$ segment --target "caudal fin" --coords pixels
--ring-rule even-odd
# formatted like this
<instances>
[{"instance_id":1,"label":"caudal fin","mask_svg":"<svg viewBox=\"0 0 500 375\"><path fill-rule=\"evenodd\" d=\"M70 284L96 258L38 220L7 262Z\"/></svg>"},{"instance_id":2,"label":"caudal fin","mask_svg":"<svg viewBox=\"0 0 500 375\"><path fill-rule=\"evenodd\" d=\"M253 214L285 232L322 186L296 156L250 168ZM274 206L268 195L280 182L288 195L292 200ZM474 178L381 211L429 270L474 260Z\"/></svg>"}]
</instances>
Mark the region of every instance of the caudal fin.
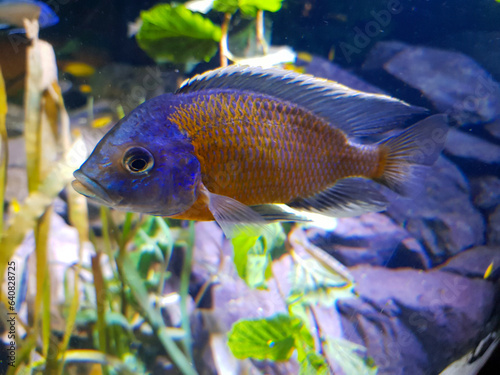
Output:
<instances>
[{"instance_id":1,"label":"caudal fin","mask_svg":"<svg viewBox=\"0 0 500 375\"><path fill-rule=\"evenodd\" d=\"M431 165L436 161L444 146L448 129L448 121L447 116L442 114L428 117L406 129L402 133L384 140L379 143L381 152L379 172L373 177L376 181L403 195L408 195L410 191L409 186L413 185L418 175L419 166L427 166Z\"/></svg>"}]
</instances>

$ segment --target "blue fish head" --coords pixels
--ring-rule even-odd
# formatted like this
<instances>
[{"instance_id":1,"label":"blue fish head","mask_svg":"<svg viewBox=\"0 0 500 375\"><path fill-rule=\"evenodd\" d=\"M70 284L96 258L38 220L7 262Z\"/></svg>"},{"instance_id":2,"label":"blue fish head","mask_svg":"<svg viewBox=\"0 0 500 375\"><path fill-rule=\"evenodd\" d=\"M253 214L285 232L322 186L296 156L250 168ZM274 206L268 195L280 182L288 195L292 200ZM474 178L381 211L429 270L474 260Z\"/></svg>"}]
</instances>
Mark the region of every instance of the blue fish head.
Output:
<instances>
[{"instance_id":1,"label":"blue fish head","mask_svg":"<svg viewBox=\"0 0 500 375\"><path fill-rule=\"evenodd\" d=\"M181 213L191 207L197 198L197 188L201 179L200 164L194 153L194 148L186 137L180 133L176 126L169 123L167 118L176 97L168 94L153 99L141 105L118 123L103 137L87 160L74 174L76 179L72 184L76 191L99 203L123 210L163 216L169 216Z\"/></svg>"}]
</instances>

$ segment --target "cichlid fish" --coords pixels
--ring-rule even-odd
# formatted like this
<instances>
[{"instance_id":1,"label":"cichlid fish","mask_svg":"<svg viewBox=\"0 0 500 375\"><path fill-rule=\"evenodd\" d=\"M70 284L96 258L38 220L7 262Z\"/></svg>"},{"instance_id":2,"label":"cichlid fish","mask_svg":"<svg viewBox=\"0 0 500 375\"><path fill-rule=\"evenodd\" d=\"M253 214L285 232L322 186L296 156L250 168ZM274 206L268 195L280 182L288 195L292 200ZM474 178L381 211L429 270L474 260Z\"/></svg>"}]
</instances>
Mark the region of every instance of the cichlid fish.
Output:
<instances>
[{"instance_id":1,"label":"cichlid fish","mask_svg":"<svg viewBox=\"0 0 500 375\"><path fill-rule=\"evenodd\" d=\"M228 236L235 235L234 231L276 220L288 221L305 220L299 214L289 212L276 204L285 204L297 211L307 211L336 217L351 216L385 209L387 201L374 184L366 181L373 180L405 195L409 181L417 178L418 165L431 165L442 151L448 126L446 115L430 116L396 135L377 143L363 144L358 139L392 130L398 124L427 111L387 96L356 91L334 82L292 72L270 69L230 66L201 74L184 83L175 94L165 94L144 102L113 127L98 144L88 159L74 175L73 187L80 193L98 202L118 209L189 220L216 220Z\"/></svg>"}]
</instances>

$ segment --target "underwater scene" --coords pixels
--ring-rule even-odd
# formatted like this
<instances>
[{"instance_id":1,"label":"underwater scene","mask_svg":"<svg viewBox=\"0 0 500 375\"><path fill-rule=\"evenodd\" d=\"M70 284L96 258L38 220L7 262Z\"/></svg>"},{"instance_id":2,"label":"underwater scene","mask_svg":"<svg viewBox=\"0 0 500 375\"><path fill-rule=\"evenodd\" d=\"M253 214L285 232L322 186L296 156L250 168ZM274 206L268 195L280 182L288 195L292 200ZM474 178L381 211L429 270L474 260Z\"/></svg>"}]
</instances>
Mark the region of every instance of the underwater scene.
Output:
<instances>
[{"instance_id":1,"label":"underwater scene","mask_svg":"<svg viewBox=\"0 0 500 375\"><path fill-rule=\"evenodd\" d=\"M0 374L101 375L149 374L348 375L498 375L500 371L500 0L345 0L0 0L0 336Z\"/></svg>"}]
</instances>

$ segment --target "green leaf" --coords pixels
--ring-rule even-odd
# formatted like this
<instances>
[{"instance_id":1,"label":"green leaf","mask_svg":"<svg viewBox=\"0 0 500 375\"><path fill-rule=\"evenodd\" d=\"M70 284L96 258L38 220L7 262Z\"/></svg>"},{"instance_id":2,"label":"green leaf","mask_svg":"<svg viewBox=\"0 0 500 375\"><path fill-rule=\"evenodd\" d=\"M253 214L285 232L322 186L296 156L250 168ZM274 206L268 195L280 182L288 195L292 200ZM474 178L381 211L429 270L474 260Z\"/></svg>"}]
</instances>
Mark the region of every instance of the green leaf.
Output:
<instances>
[{"instance_id":1,"label":"green leaf","mask_svg":"<svg viewBox=\"0 0 500 375\"><path fill-rule=\"evenodd\" d=\"M272 12L276 12L280 10L282 5L282 0L238 0L239 7L243 13L250 16L255 17L258 10L260 10Z\"/></svg>"},{"instance_id":2,"label":"green leaf","mask_svg":"<svg viewBox=\"0 0 500 375\"><path fill-rule=\"evenodd\" d=\"M240 359L251 358L262 360L268 359L275 361L283 361L289 359L295 348L295 337L302 327L302 322L298 319L283 314L279 314L265 319L247 320L240 320L234 324L229 334L228 346L235 357Z\"/></svg>"},{"instance_id":3,"label":"green leaf","mask_svg":"<svg viewBox=\"0 0 500 375\"><path fill-rule=\"evenodd\" d=\"M328 354L342 370L345 375L374 375L377 373L377 369L372 359L367 356L365 347L340 338L335 338L329 337L326 341L324 346Z\"/></svg>"},{"instance_id":4,"label":"green leaf","mask_svg":"<svg viewBox=\"0 0 500 375\"><path fill-rule=\"evenodd\" d=\"M140 274L143 279L147 278L152 264L156 262L160 262L164 263L170 259L174 243L172 234L168 226L163 218L151 216L147 218L137 231L133 239L135 245L138 250L131 253L130 257L136 265Z\"/></svg>"},{"instance_id":5,"label":"green leaf","mask_svg":"<svg viewBox=\"0 0 500 375\"><path fill-rule=\"evenodd\" d=\"M345 267L322 250L309 242L301 229L296 229L290 233L289 239L293 249L289 252L295 262L293 279L288 304L301 303L308 305L320 304L324 306L332 306L336 300L343 298L348 298L355 297L353 280ZM299 255L299 252L307 256Z\"/></svg>"},{"instance_id":6,"label":"green leaf","mask_svg":"<svg viewBox=\"0 0 500 375\"><path fill-rule=\"evenodd\" d=\"M306 307L302 304L295 304L289 307L290 316L301 320L302 326L295 337L295 346L297 350L297 356L299 361L303 361L307 355L315 349L315 344L314 339L311 333L312 328L310 324L310 320L308 316L306 311Z\"/></svg>"},{"instance_id":7,"label":"green leaf","mask_svg":"<svg viewBox=\"0 0 500 375\"><path fill-rule=\"evenodd\" d=\"M174 7L168 4L159 4L147 11L141 11L142 26L136 36L138 44L147 54L158 62L170 61L176 63L185 63L194 60L199 61L203 60L207 61L217 52L217 44L221 37L221 29L200 14L192 12L181 5Z\"/></svg>"},{"instance_id":8,"label":"green leaf","mask_svg":"<svg viewBox=\"0 0 500 375\"><path fill-rule=\"evenodd\" d=\"M269 256L265 254L255 254L249 253L247 260L247 272L245 281L250 288L267 289L266 279L272 275L271 264L271 260Z\"/></svg>"},{"instance_id":9,"label":"green leaf","mask_svg":"<svg viewBox=\"0 0 500 375\"><path fill-rule=\"evenodd\" d=\"M327 363L324 357L314 352L311 352L301 361L300 366L299 375L326 375L331 374Z\"/></svg>"},{"instance_id":10,"label":"green leaf","mask_svg":"<svg viewBox=\"0 0 500 375\"><path fill-rule=\"evenodd\" d=\"M332 306L336 299L354 297L354 285L349 281L345 279L340 275L333 273L314 259L311 258L307 259L300 259L300 262L295 263L293 281L289 299L290 304L299 299L308 304L321 304L325 306Z\"/></svg>"},{"instance_id":11,"label":"green leaf","mask_svg":"<svg viewBox=\"0 0 500 375\"><path fill-rule=\"evenodd\" d=\"M280 224L275 223L267 226L267 229L261 237L250 236L242 234L232 239L234 254L233 260L239 276L246 282L249 287L263 289L267 288L266 280L272 276L271 262L272 264L271 254L272 250L276 247L282 246L286 237Z\"/></svg>"},{"instance_id":12,"label":"green leaf","mask_svg":"<svg viewBox=\"0 0 500 375\"><path fill-rule=\"evenodd\" d=\"M237 0L215 0L212 7L215 10L219 12L226 13L234 14L238 9L238 5L239 1Z\"/></svg>"},{"instance_id":13,"label":"green leaf","mask_svg":"<svg viewBox=\"0 0 500 375\"><path fill-rule=\"evenodd\" d=\"M259 237L252 237L242 234L232 239L233 251L233 261L239 276L246 281L247 262L249 250L255 245Z\"/></svg>"}]
</instances>

